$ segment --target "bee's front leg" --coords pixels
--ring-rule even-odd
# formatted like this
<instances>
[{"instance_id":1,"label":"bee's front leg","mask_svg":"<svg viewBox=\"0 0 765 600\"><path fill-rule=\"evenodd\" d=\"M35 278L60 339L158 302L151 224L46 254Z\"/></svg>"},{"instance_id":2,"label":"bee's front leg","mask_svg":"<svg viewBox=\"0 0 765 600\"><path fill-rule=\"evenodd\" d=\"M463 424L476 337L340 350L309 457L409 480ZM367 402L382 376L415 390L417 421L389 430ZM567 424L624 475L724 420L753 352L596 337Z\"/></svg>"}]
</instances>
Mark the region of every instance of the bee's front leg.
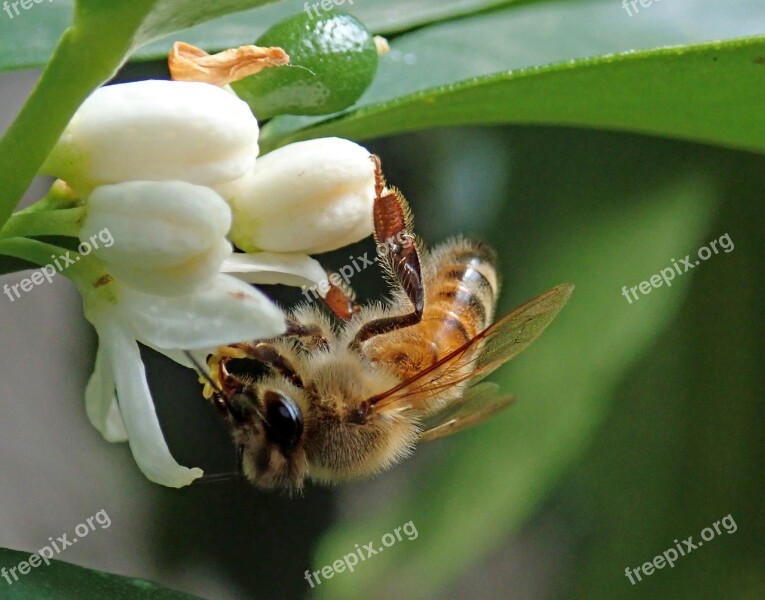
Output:
<instances>
[{"instance_id":1,"label":"bee's front leg","mask_svg":"<svg viewBox=\"0 0 765 600\"><path fill-rule=\"evenodd\" d=\"M408 204L402 193L395 188L388 188L381 170L381 165L378 157L373 156L376 176L376 194L373 211L375 239L378 245L384 245L390 249L386 254L387 262L381 261L384 267L389 270L413 305L413 312L405 315L381 318L367 323L357 333L350 345L351 349L358 349L363 342L374 336L419 323L423 313L425 296L418 250L412 230L412 218Z\"/></svg>"},{"instance_id":2,"label":"bee's front leg","mask_svg":"<svg viewBox=\"0 0 765 600\"><path fill-rule=\"evenodd\" d=\"M358 313L362 309L359 305L355 303L355 294L349 286L342 284L339 287L330 283L330 287L325 297L322 299L325 305L335 316L344 321L350 320L354 314Z\"/></svg>"},{"instance_id":3,"label":"bee's front leg","mask_svg":"<svg viewBox=\"0 0 765 600\"><path fill-rule=\"evenodd\" d=\"M243 386L240 378L228 372L227 363L231 360L250 360L264 365L271 370L278 373L298 387L303 387L303 383L291 360L281 352L276 343L265 341L257 341L252 343L246 343L234 344L220 348L208 361L212 376L217 377L224 393L240 391Z\"/></svg>"}]
</instances>

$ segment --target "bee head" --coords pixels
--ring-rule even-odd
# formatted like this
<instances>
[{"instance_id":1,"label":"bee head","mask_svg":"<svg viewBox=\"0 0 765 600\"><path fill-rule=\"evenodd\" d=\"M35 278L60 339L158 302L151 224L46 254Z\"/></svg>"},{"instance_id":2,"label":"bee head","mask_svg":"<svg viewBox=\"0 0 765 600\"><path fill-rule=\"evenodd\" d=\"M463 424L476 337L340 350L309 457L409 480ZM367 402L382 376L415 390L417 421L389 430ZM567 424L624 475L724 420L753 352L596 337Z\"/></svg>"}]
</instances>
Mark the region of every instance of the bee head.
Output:
<instances>
[{"instance_id":1,"label":"bee head","mask_svg":"<svg viewBox=\"0 0 765 600\"><path fill-rule=\"evenodd\" d=\"M306 460L302 444L304 428L304 417L300 404L304 405L302 391L285 382L270 379L265 381L245 386L242 391L233 395L227 404L234 440L241 450L241 465L244 475L255 485L265 488L301 489L304 480Z\"/></svg>"}]
</instances>

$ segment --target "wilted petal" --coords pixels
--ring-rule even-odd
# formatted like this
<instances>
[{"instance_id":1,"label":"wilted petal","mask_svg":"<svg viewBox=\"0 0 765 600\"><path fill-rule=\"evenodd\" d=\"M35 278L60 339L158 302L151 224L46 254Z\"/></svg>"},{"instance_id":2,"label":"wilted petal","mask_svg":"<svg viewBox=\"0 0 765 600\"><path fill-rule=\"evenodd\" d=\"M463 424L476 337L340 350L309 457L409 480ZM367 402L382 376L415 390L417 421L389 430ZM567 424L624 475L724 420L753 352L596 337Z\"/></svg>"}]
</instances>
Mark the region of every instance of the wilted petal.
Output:
<instances>
[{"instance_id":1,"label":"wilted petal","mask_svg":"<svg viewBox=\"0 0 765 600\"><path fill-rule=\"evenodd\" d=\"M327 274L316 260L305 254L291 253L277 253L261 252L248 254L233 254L222 263L221 272L230 274L246 282L269 285L278 284L299 287L306 286L310 287L327 280Z\"/></svg>"},{"instance_id":2,"label":"wilted petal","mask_svg":"<svg viewBox=\"0 0 765 600\"><path fill-rule=\"evenodd\" d=\"M198 81L220 86L224 86L260 72L265 68L289 65L289 57L283 49L276 47L267 48L250 45L225 50L211 56L202 49L181 41L176 41L168 57L168 65L173 81Z\"/></svg>"},{"instance_id":3,"label":"wilted petal","mask_svg":"<svg viewBox=\"0 0 765 600\"><path fill-rule=\"evenodd\" d=\"M240 248L246 251L292 252L310 254L326 252L354 243L371 234L373 229L372 211L375 194L374 166L369 151L355 143L339 138L324 138L287 145L260 158L251 173L236 181L217 188L233 209L233 223L229 238Z\"/></svg>"},{"instance_id":4,"label":"wilted petal","mask_svg":"<svg viewBox=\"0 0 765 600\"><path fill-rule=\"evenodd\" d=\"M270 338L283 333L286 329L284 314L261 292L251 286L228 275L217 275L204 290L188 295L177 297L164 297L147 295L127 288L120 289L120 296L124 317L130 324L137 339L153 347L163 349L198 349L256 339Z\"/></svg>"},{"instance_id":5,"label":"wilted petal","mask_svg":"<svg viewBox=\"0 0 765 600\"><path fill-rule=\"evenodd\" d=\"M103 87L96 90L76 112L43 168L42 173L62 178L83 195L98 185L136 180L182 180L205 185L222 183L238 178L251 169L258 154L258 124L246 103L220 88L206 83L147 80Z\"/></svg>"},{"instance_id":6,"label":"wilted petal","mask_svg":"<svg viewBox=\"0 0 765 600\"><path fill-rule=\"evenodd\" d=\"M99 345L96 356L94 370L88 382L85 393L86 413L91 423L108 442L123 442L128 440L127 435L117 402L115 394L115 383L111 368L111 361L105 355L107 351L104 345Z\"/></svg>"},{"instance_id":7,"label":"wilted petal","mask_svg":"<svg viewBox=\"0 0 765 600\"><path fill-rule=\"evenodd\" d=\"M148 386L145 372L138 346L123 324L108 323L99 332L101 342L105 347L114 374L119 402L132 453L137 464L146 477L156 483L170 487L182 487L188 485L203 475L203 470L196 468L189 469L178 464L171 455L162 433Z\"/></svg>"}]
</instances>

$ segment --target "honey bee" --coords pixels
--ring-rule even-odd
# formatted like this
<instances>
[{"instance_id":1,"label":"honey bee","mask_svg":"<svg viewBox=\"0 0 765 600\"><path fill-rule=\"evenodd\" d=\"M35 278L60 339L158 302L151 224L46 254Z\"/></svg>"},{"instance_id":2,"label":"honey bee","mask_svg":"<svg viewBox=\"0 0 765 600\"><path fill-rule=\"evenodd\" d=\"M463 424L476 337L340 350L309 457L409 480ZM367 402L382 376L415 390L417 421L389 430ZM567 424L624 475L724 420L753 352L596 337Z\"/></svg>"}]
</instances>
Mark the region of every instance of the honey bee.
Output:
<instances>
[{"instance_id":1,"label":"honey bee","mask_svg":"<svg viewBox=\"0 0 765 600\"><path fill-rule=\"evenodd\" d=\"M274 339L221 347L208 358L204 395L211 400L229 424L239 455L239 469L253 484L264 488L301 489L306 479L327 485L381 472L410 454L418 442L434 440L480 423L511 403L513 397L501 395L494 383L480 382L485 376L529 346L549 324L568 299L574 286L562 284L540 295L492 324L500 284L493 250L482 243L458 237L426 253L412 231L412 217L403 194L387 185L375 156L374 235L378 245L387 243L390 251L379 260L391 283L393 299L384 305L356 306L349 291L333 287L327 295L326 304L341 321L335 328L322 310L304 304L288 314L286 333Z\"/></svg>"}]
</instances>

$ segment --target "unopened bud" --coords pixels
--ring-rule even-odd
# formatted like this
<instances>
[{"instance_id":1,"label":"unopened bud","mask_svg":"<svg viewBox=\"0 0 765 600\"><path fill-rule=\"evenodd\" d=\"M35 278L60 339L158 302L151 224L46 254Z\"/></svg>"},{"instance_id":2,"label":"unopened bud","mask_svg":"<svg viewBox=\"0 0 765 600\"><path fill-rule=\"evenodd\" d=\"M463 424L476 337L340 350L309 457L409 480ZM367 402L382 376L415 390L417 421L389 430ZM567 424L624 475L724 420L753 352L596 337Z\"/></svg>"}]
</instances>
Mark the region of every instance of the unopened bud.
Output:
<instances>
[{"instance_id":1,"label":"unopened bud","mask_svg":"<svg viewBox=\"0 0 765 600\"><path fill-rule=\"evenodd\" d=\"M296 252L310 254L327 252L358 241L371 234L373 229L373 205L375 193L374 167L368 150L350 141L338 138L324 138L287 145L260 158L252 172L239 180L218 188L231 205L233 213L233 223L229 238L244 251Z\"/></svg>"},{"instance_id":2,"label":"unopened bud","mask_svg":"<svg viewBox=\"0 0 765 600\"><path fill-rule=\"evenodd\" d=\"M151 181L178 180L204 185L219 184L236 179L252 169L258 154L258 124L247 104L223 89L206 83L147 80L98 88L78 109L42 169L42 173L63 179L83 196L99 185L135 180Z\"/></svg>"}]
</instances>

